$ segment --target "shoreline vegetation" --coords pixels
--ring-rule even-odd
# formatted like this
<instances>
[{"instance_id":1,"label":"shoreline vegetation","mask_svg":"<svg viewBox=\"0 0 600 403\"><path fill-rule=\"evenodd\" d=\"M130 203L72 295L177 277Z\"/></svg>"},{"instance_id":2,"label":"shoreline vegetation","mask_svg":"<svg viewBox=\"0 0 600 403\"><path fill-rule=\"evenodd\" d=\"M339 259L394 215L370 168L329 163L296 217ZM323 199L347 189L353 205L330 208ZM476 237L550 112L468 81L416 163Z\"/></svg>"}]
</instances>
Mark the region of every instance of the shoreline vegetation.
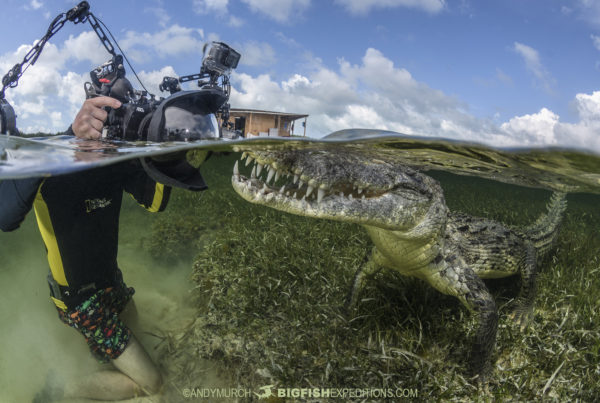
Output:
<instances>
[{"instance_id":1,"label":"shoreline vegetation","mask_svg":"<svg viewBox=\"0 0 600 403\"><path fill-rule=\"evenodd\" d=\"M358 309L347 316L340 310L354 272L371 251L371 241L360 226L294 216L244 202L231 188L229 175L237 154L212 157L201 170L211 188L204 193L174 192L169 210L154 221L151 236L143 240L147 250L164 261L173 261L186 252L195 254L189 305L193 305L197 316L185 329L164 335L157 354L169 375L167 396L180 397L182 388L201 385L206 376L205 360L220 369L223 386L258 389L266 385L289 388L396 388L416 390L421 400L476 401L494 398L505 400L593 401L600 393L600 306L596 295L600 295L600 236L600 196L576 193L568 196L569 203L555 248L541 264L534 319L523 332L509 319L510 303L518 291L519 277L485 281L495 297L500 311L498 339L493 357L494 369L488 387L481 391L466 374L466 357L474 331L471 316L456 299L442 295L417 279L407 278L385 270L373 276L362 293ZM449 208L518 226L528 225L543 211L551 193L474 178L432 171L444 189Z\"/></svg>"}]
</instances>

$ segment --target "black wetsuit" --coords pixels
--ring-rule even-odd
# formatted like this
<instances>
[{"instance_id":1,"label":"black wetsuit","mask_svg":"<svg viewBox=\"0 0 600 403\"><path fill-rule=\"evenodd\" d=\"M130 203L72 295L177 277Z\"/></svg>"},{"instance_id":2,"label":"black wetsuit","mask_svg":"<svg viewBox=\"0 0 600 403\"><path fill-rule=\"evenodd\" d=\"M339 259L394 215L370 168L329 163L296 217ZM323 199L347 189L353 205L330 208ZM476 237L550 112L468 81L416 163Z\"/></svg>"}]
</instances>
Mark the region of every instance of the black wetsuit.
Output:
<instances>
[{"instance_id":1,"label":"black wetsuit","mask_svg":"<svg viewBox=\"0 0 600 403\"><path fill-rule=\"evenodd\" d=\"M0 182L0 229L7 231L17 228L33 205L35 209L38 225L46 246L52 276L66 295L53 299L57 306L71 308L86 298L97 289L112 285L119 272L117 262L119 214L124 191L132 195L136 201L150 211L163 211L168 201L171 188L158 183L149 177L141 166L139 161L135 160L81 172L42 179L9 180Z\"/></svg>"}]
</instances>

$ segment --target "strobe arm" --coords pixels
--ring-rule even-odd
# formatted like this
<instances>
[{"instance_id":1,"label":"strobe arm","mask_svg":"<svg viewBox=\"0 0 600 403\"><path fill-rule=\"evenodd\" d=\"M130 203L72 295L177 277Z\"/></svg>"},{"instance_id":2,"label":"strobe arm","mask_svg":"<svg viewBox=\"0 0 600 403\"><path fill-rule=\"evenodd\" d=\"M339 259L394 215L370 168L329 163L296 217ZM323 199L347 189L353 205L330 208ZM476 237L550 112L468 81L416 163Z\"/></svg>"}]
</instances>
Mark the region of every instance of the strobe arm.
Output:
<instances>
[{"instance_id":1,"label":"strobe arm","mask_svg":"<svg viewBox=\"0 0 600 403\"><path fill-rule=\"evenodd\" d=\"M21 76L30 66L35 64L48 40L58 32L68 20L74 22L75 24L86 21L91 14L89 11L89 4L85 1L83 1L67 12L59 14L52 22L49 26L45 34L28 52L21 63L17 63L2 79L2 88L0 91L0 99L4 99L6 89L16 87Z\"/></svg>"},{"instance_id":2,"label":"strobe arm","mask_svg":"<svg viewBox=\"0 0 600 403\"><path fill-rule=\"evenodd\" d=\"M81 22L85 22L89 14L90 4L86 1L82 1L76 6L67 12L66 15L66 19L76 24Z\"/></svg>"},{"instance_id":3,"label":"strobe arm","mask_svg":"<svg viewBox=\"0 0 600 403\"><path fill-rule=\"evenodd\" d=\"M173 94L182 90L179 84L182 83L191 81L204 79L209 76L206 74L191 74L193 75L182 76L178 78L165 76L162 82L159 86L160 91L168 91Z\"/></svg>"},{"instance_id":4,"label":"strobe arm","mask_svg":"<svg viewBox=\"0 0 600 403\"><path fill-rule=\"evenodd\" d=\"M1 82L2 86L0 90L0 133L19 134L16 125L16 116L12 107L5 99L5 92L7 88L14 88L18 85L18 81L25 71L37 61L45 45L64 25L68 21L72 22L76 24L88 21L106 49L115 58L114 47L104 32L95 16L89 11L90 7L88 1L83 1L67 12L59 14L50 24L44 36L38 41L34 45L25 56L21 63L15 64L3 77Z\"/></svg>"}]
</instances>

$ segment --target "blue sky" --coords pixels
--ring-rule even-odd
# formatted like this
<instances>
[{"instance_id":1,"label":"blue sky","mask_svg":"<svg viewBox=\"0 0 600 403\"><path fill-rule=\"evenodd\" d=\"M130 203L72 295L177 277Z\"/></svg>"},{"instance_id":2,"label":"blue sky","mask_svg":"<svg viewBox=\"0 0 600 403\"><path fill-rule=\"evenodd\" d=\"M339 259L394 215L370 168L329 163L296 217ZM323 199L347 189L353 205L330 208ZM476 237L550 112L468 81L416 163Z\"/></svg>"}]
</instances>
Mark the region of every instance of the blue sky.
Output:
<instances>
[{"instance_id":1,"label":"blue sky","mask_svg":"<svg viewBox=\"0 0 600 403\"><path fill-rule=\"evenodd\" d=\"M499 146L518 145L562 145L600 149L600 1L594 0L266 0L152 0L90 1L91 11L109 26L147 85L155 90L164 75L189 75L199 70L202 45L211 40L225 41L243 54L240 65L232 76L233 88L231 104L235 107L276 110L310 114L307 134L317 138L336 130L355 127L385 129L407 133L479 141ZM24 75L16 89L8 90L8 98L19 114L18 125L23 131L60 131L67 127L83 100L83 82L87 80L91 69L109 58L87 24L68 24L54 37L36 65ZM0 74L4 74L44 32L52 19L77 3L63 0L4 1L0 24Z\"/></svg>"}]
</instances>

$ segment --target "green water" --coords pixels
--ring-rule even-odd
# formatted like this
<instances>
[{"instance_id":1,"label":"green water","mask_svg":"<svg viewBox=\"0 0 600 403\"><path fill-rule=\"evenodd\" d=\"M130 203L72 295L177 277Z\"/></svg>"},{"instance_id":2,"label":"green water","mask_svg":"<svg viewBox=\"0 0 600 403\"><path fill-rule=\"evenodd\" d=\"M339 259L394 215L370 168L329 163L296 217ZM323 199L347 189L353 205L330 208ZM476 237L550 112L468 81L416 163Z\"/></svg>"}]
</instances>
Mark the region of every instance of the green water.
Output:
<instances>
[{"instance_id":1,"label":"green water","mask_svg":"<svg viewBox=\"0 0 600 403\"><path fill-rule=\"evenodd\" d=\"M211 190L202 193L174 192L169 208L162 214L148 214L126 196L121 214L119 261L127 283L136 288L135 300L140 317L133 329L168 378L166 397L182 402L180 388L200 386L249 387L254 389L273 382L289 387L325 386L366 387L399 386L418 389L423 398L471 400L479 394L462 374L472 324L467 313L455 299L441 295L419 281L384 272L374 277L366 288L357 318L345 323L338 312L355 269L368 255L373 244L360 226L294 216L244 202L230 187L230 174L237 154L212 158L202 170ZM542 399L562 401L572 398L588 401L600 393L600 304L600 258L600 195L581 193L568 195L568 208L555 251L542 263L534 323L525 333L515 329L508 318L509 303L517 288L513 278L488 283L501 311L491 398L527 401ZM32 213L15 233L0 233L0 289L3 304L0 310L0 402L29 402L51 370L66 378L98 368L79 333L61 323L48 296L46 254ZM553 160L537 158L534 169L519 171L521 163L497 165L497 172L486 170L494 160L477 165L477 155L452 151L427 168L431 168L443 160L452 172L464 171L466 165L477 167L468 172L515 183L530 182L536 189L439 171L430 173L441 182L449 208L515 225L527 225L544 211L550 192L540 188L554 178L559 188L570 185L598 193L598 157L591 157L575 169L578 158L561 154ZM385 154L394 156L394 147L385 146ZM468 156L468 164L457 156Z\"/></svg>"}]
</instances>

